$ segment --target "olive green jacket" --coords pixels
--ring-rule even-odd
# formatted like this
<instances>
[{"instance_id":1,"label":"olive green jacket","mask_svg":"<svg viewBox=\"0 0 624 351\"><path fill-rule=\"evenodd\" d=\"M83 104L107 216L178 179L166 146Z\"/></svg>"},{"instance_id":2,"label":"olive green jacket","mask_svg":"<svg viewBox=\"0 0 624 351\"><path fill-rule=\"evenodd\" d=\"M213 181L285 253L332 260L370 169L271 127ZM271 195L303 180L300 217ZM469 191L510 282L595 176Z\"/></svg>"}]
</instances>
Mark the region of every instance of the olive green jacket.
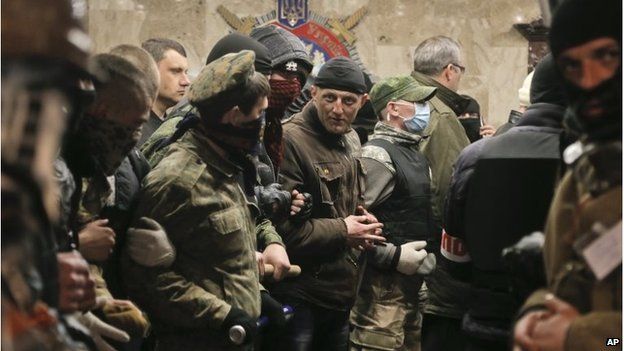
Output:
<instances>
[{"instance_id":1,"label":"olive green jacket","mask_svg":"<svg viewBox=\"0 0 624 351\"><path fill-rule=\"evenodd\" d=\"M130 296L147 312L158 339L169 345L182 344L198 349L218 348L216 340L222 340L222 333L218 330L232 306L243 310L256 319L260 313L260 287L255 252L257 247L255 218L257 214L257 207L247 201L246 197L237 180L243 169L231 161L232 157L196 129L192 129L178 141L170 146L165 156L145 179L135 219L144 216L155 219L163 226L177 253L176 259L170 268L147 268L134 263L125 256L124 278Z\"/></svg>"},{"instance_id":2,"label":"olive green jacket","mask_svg":"<svg viewBox=\"0 0 624 351\"><path fill-rule=\"evenodd\" d=\"M552 292L556 296L573 305L582 314L570 326L565 346L565 351L597 350L606 349L621 350L621 344L616 347L605 347L606 338L622 338L621 330L622 290L622 276L621 265L601 281L596 280L585 262L576 252L573 247L574 243L585 234L589 232L594 224L600 223L606 228L610 228L621 220L622 204L621 172L619 182L600 194L590 193L589 186L601 182L587 171L588 160L582 157L574 167L576 171L568 171L559 186L552 203L545 229L546 239L544 249L544 256L548 288L534 293L526 302L521 314L531 309L540 308L544 301L545 293ZM621 171L621 164L612 159L609 166Z\"/></svg>"},{"instance_id":3,"label":"olive green jacket","mask_svg":"<svg viewBox=\"0 0 624 351\"><path fill-rule=\"evenodd\" d=\"M457 118L456 110L460 109L465 102L461 96L443 86L432 78L413 71L412 75L420 84L438 87L436 94L429 102L431 114L428 125L422 134L423 140L420 144L420 150L428 160L431 171L431 176L432 207L434 216L439 223L443 223L444 204L449 188L453 167L461 151L470 144L463 128ZM443 264L438 264L435 271L425 278L428 288L428 298L424 307L424 313L438 315L451 318L460 319L467 310L466 301L466 295L469 290L469 285L452 277Z\"/></svg>"},{"instance_id":4,"label":"olive green jacket","mask_svg":"<svg viewBox=\"0 0 624 351\"><path fill-rule=\"evenodd\" d=\"M435 217L443 221L444 204L450 183L452 172L452 168L460 153L470 143L454 109L463 104L464 98L445 87L433 79L413 71L412 76L421 84L438 88L436 95L429 102L431 113L429 123L422 134L423 140L420 144L420 151L427 157L432 173L432 182L431 187L433 198L433 210Z\"/></svg>"}]
</instances>

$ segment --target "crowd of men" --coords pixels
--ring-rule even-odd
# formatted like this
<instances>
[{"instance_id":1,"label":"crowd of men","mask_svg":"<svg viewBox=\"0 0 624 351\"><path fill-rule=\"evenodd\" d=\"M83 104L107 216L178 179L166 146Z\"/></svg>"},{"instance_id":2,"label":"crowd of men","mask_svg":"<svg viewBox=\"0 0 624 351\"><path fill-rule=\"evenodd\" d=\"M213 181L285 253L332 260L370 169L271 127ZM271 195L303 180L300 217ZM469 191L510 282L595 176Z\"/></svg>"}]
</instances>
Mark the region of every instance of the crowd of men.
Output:
<instances>
[{"instance_id":1,"label":"crowd of men","mask_svg":"<svg viewBox=\"0 0 624 351\"><path fill-rule=\"evenodd\" d=\"M230 33L214 44L199 75L190 80L185 48L173 39L151 38L138 46L122 44L105 53L90 53L90 39L68 0L2 1L2 350L449 350L621 350L622 271L621 238L622 104L621 57L622 5L620 1L563 0L555 9L549 35L550 53L540 61L518 92L522 106L498 129L484 123L477 101L458 92L465 69L459 42L443 35L428 38L415 47L413 72L374 79L349 57L335 57L323 64L315 75L304 45L293 33L272 24L256 28L248 35Z\"/></svg>"}]
</instances>

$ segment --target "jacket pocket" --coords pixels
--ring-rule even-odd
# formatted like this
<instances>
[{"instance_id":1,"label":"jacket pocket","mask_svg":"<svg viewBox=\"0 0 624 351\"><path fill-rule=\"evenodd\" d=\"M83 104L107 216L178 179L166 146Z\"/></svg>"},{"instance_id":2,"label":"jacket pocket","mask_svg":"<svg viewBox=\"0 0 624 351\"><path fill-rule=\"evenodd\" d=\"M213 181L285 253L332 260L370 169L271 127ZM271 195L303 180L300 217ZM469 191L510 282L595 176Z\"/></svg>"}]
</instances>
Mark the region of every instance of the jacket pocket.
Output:
<instances>
[{"instance_id":1,"label":"jacket pocket","mask_svg":"<svg viewBox=\"0 0 624 351\"><path fill-rule=\"evenodd\" d=\"M337 213L334 204L335 199L338 197L340 192L342 181L345 172L344 167L340 162L319 162L314 164L314 167L318 178L320 198L324 212L330 217L336 217Z\"/></svg>"},{"instance_id":2,"label":"jacket pocket","mask_svg":"<svg viewBox=\"0 0 624 351\"><path fill-rule=\"evenodd\" d=\"M233 206L213 213L209 215L210 221L213 227L219 234L223 235L227 235L243 229L244 225L243 223L244 217L242 212L239 206Z\"/></svg>"}]
</instances>

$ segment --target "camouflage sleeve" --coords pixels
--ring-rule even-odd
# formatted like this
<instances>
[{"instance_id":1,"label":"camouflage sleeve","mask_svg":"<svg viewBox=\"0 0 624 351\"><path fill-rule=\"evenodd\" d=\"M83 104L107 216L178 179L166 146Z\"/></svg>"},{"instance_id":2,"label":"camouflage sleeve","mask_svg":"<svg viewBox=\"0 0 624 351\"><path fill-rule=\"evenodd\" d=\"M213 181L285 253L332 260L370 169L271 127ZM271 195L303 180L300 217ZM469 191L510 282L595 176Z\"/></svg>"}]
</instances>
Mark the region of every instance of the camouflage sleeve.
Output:
<instances>
[{"instance_id":1,"label":"camouflage sleeve","mask_svg":"<svg viewBox=\"0 0 624 351\"><path fill-rule=\"evenodd\" d=\"M366 209L372 210L390 197L394 189L395 183L394 175L396 171L388 153L382 148L376 146L368 145L363 148L360 159L366 171L365 176L365 191L364 196Z\"/></svg>"},{"instance_id":2,"label":"camouflage sleeve","mask_svg":"<svg viewBox=\"0 0 624 351\"><path fill-rule=\"evenodd\" d=\"M269 244L278 244L284 246L281 236L277 232L277 231L270 220L265 218L260 220L256 225L256 233L258 245L258 250L263 251Z\"/></svg>"},{"instance_id":3,"label":"camouflage sleeve","mask_svg":"<svg viewBox=\"0 0 624 351\"><path fill-rule=\"evenodd\" d=\"M297 258L309 260L318 259L328 252L341 250L345 248L347 231L346 224L342 218L310 218L304 221L298 221L291 217L279 225L280 232L287 247L289 256L296 260ZM306 191L304 170L302 168L303 160L297 152L292 141L285 137L284 148L284 158L281 169L280 176L280 182L283 186L284 190L291 191L295 189ZM311 169L307 172L313 172Z\"/></svg>"},{"instance_id":4,"label":"camouflage sleeve","mask_svg":"<svg viewBox=\"0 0 624 351\"><path fill-rule=\"evenodd\" d=\"M197 329L208 328L218 329L229 312L231 308L229 304L190 280L176 270L176 262L170 267L146 267L135 263L124 253L124 260L125 266L123 272L128 294L142 309L148 313L150 320L180 327ZM179 250L178 244L185 239L179 237L184 235L188 222L189 214L184 212L185 205L191 201L190 193L187 187L177 186L174 174L160 182L152 183L150 178L153 172L146 177L146 185L139 198L139 205L135 215L135 220L143 216L156 219L165 229L173 245Z\"/></svg>"}]
</instances>

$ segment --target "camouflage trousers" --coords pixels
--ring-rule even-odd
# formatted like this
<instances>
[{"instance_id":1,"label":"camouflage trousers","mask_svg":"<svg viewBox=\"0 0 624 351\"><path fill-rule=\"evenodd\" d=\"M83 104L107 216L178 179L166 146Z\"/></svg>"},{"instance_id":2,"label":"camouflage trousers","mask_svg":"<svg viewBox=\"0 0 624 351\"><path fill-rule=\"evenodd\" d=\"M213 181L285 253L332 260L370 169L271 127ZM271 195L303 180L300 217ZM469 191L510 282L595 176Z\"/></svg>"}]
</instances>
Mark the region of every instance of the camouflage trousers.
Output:
<instances>
[{"instance_id":1,"label":"camouflage trousers","mask_svg":"<svg viewBox=\"0 0 624 351\"><path fill-rule=\"evenodd\" d=\"M359 292L350 315L351 330L350 337L350 347L351 351L380 350L420 350L420 334L422 321L421 304L421 291L423 280L421 276L407 276L397 272L381 271L367 264L364 272Z\"/></svg>"}]
</instances>

